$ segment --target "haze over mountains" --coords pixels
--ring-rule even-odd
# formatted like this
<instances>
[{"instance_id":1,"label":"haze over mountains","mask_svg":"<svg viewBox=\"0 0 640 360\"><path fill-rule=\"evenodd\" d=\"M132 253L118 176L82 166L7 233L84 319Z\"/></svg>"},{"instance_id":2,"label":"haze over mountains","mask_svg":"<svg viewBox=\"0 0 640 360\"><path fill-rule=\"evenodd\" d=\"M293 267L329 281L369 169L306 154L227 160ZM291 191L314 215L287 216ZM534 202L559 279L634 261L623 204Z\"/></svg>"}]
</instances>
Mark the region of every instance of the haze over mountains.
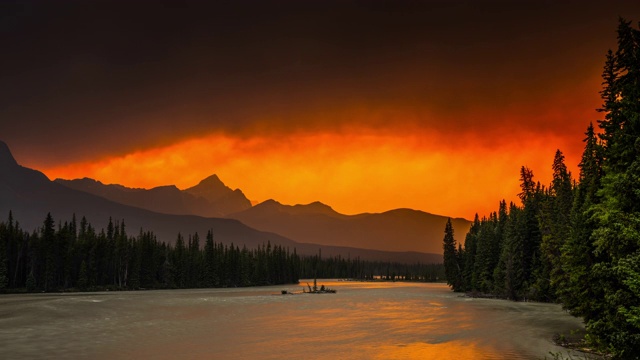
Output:
<instances>
[{"instance_id":1,"label":"haze over mountains","mask_svg":"<svg viewBox=\"0 0 640 360\"><path fill-rule=\"evenodd\" d=\"M50 180L41 172L20 166L12 156L6 144L0 141L0 215L6 219L10 210L23 229L30 231L40 228L46 216L50 211L55 221L69 221L75 213L78 218L85 216L91 224L99 230L106 227L110 217L116 222L124 219L128 235L137 235L141 228L147 231L153 231L160 241L174 242L179 232L185 235L197 232L202 236L212 228L217 241L225 243L245 244L251 247L271 242L293 247L299 245L291 240L276 234L259 231L249 227L234 219L208 218L191 215L168 215L118 203L92 194L72 189Z\"/></svg>"},{"instance_id":2,"label":"haze over mountains","mask_svg":"<svg viewBox=\"0 0 640 360\"><path fill-rule=\"evenodd\" d=\"M121 185L113 184L106 185L98 181L87 178L71 180L55 179L56 182L73 189L97 195L116 202L166 214L187 215L197 215L205 217L222 217L227 214L241 211L251 207L251 203L245 196L240 189L233 190L224 185L215 174L201 181L198 185L181 191L174 185L164 186L148 189L129 188Z\"/></svg>"},{"instance_id":3,"label":"haze over mountains","mask_svg":"<svg viewBox=\"0 0 640 360\"><path fill-rule=\"evenodd\" d=\"M340 214L327 205L317 202L306 205L285 206L274 200L268 200L243 211L227 216L239 220L252 227L266 231L274 232L298 241L338 246L348 244L348 246L389 251L404 251L408 250L431 253L442 253L442 233L448 217L435 215L411 209L397 209L381 213L365 213L351 216ZM464 219L452 219L453 226L461 237L469 230L470 222Z\"/></svg>"},{"instance_id":4,"label":"haze over mountains","mask_svg":"<svg viewBox=\"0 0 640 360\"><path fill-rule=\"evenodd\" d=\"M284 205L274 200L268 200L253 206L240 189L231 190L216 175L212 175L193 187L181 191L176 186L165 186L148 189L127 188L121 185L106 185L89 178L70 180L56 179L55 182L82 191L97 195L116 202L166 214L188 215L197 215L205 217L223 217L236 219L253 228L282 235L297 242L401 252L406 251L414 251L432 253L440 253L442 249L441 239L447 218L411 209L397 209L378 214L365 213L351 216L338 213L329 206L320 202L303 205ZM462 219L452 219L454 228L463 234L468 231L469 221Z\"/></svg>"},{"instance_id":5,"label":"haze over mountains","mask_svg":"<svg viewBox=\"0 0 640 360\"><path fill-rule=\"evenodd\" d=\"M372 260L389 260L411 262L441 261L443 229L447 218L409 209L398 209L379 214L344 215L333 210L330 206L317 202L305 205L284 205L272 199L253 206L240 189L231 190L214 174L191 188L181 190L174 186L164 186L151 189L134 189L119 185L106 185L91 179L61 180L50 181L43 173L18 165L5 144L0 141L0 212L6 214L11 210L25 229L32 230L40 227L47 212L51 212L56 220L69 220L75 213L78 217L85 216L98 228L105 226L110 216L115 220L125 219L129 235L136 235L140 228L153 231L160 241L173 242L178 233L189 234L196 232L202 235L212 228L218 241L253 246L270 242L297 248L300 254L316 254L321 247L324 255L360 256ZM462 239L471 224L466 219L452 219L458 239Z\"/></svg>"}]
</instances>

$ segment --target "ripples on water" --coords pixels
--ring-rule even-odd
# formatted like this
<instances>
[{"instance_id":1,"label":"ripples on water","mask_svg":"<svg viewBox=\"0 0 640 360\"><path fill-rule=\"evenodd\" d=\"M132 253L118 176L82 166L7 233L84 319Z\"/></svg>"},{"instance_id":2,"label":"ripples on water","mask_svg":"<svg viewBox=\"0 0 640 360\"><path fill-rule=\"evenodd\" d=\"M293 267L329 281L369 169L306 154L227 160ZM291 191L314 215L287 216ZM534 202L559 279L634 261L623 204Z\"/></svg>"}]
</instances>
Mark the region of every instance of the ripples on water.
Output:
<instances>
[{"instance_id":1,"label":"ripples on water","mask_svg":"<svg viewBox=\"0 0 640 360\"><path fill-rule=\"evenodd\" d=\"M325 285L339 290L337 294L274 295L285 289L301 293L302 287L296 285L254 288L65 294L8 295L0 297L0 350L2 359L52 358L67 359L81 358L102 359L126 358L171 359L404 359L542 359L551 351L566 351L551 344L551 336L557 332L567 333L581 327L581 322L562 311L558 304L518 303L500 300L466 298L453 293L444 284L335 282L321 281Z\"/></svg>"}]
</instances>

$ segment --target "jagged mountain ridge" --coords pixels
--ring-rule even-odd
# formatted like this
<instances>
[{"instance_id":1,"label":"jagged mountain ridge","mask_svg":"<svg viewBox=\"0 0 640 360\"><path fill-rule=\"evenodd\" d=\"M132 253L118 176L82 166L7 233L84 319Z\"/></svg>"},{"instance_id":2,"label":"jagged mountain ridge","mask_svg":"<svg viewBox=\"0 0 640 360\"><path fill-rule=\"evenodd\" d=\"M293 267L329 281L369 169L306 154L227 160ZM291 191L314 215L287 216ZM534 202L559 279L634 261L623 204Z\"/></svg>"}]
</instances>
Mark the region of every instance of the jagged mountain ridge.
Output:
<instances>
[{"instance_id":1,"label":"jagged mountain ridge","mask_svg":"<svg viewBox=\"0 0 640 360\"><path fill-rule=\"evenodd\" d=\"M153 231L158 239L173 244L179 232L185 235L197 232L203 236L210 229L214 231L217 241L225 243L245 244L251 248L268 242L293 247L297 245L294 241L276 234L259 231L249 227L234 219L218 218L207 218L190 215L174 215L162 214L139 208L118 203L86 192L78 191L49 180L43 173L18 165L5 143L0 142L0 214L6 217L11 210L15 219L20 222L22 228L29 231L36 230L40 227L47 213L51 213L56 221L68 221L75 214L79 217L84 216L98 229L105 228L110 218L117 220L124 220L129 234L136 235L140 229Z\"/></svg>"},{"instance_id":2,"label":"jagged mountain ridge","mask_svg":"<svg viewBox=\"0 0 640 360\"><path fill-rule=\"evenodd\" d=\"M443 231L448 217L430 214L422 211L407 209L396 209L381 213L366 213L355 215L344 215L336 212L328 206L320 203L293 206L283 205L274 200L268 200L251 208L228 216L255 228L277 233L300 242L316 243L331 246L346 246L387 251L413 251L433 253L442 253ZM451 220L458 237L467 232L471 224L468 220L457 218Z\"/></svg>"},{"instance_id":3,"label":"jagged mountain ridge","mask_svg":"<svg viewBox=\"0 0 640 360\"><path fill-rule=\"evenodd\" d=\"M115 202L93 194L73 189L49 180L43 173L19 165L4 142L0 141L0 216L8 217L9 211L13 211L13 217L25 231L37 231L42 225L47 213L51 213L56 222L70 220L74 214L79 218L85 216L92 225L98 229L105 228L110 217L117 221L124 220L128 234L135 235L142 229L146 231L153 231L159 241L174 243L178 233L185 235L199 233L202 237L209 230L213 230L216 241L227 244L245 245L251 249L268 242L297 250L298 254L313 255L321 251L324 257L337 255L357 257L368 260L415 262L442 262L442 255L411 252L388 252L296 242L278 234L256 230L234 219L220 218L207 218L199 216L163 214Z\"/></svg>"},{"instance_id":4,"label":"jagged mountain ridge","mask_svg":"<svg viewBox=\"0 0 640 360\"><path fill-rule=\"evenodd\" d=\"M74 189L93 194L120 203L166 214L185 215L197 215L205 217L223 217L228 214L245 210L251 207L251 203L245 196L240 189L233 190L223 184L216 175L212 175L193 187L182 190L173 185L156 187L151 189L130 188L117 184L104 184L99 181L88 178L70 180L56 179L55 182Z\"/></svg>"},{"instance_id":5,"label":"jagged mountain ridge","mask_svg":"<svg viewBox=\"0 0 640 360\"><path fill-rule=\"evenodd\" d=\"M300 243L314 243L329 246L337 246L396 252L412 251L430 253L441 253L443 232L447 217L410 209L396 209L381 213L366 213L354 215L346 215L339 213L329 206L318 201L304 205L284 205L273 199L251 206L249 201L239 189L231 190L216 175L212 175L193 187L181 191L175 186L157 187L149 190L128 188L121 185L105 185L92 179L66 180L57 179L56 182L121 203L167 214L192 214L208 217L225 217L238 220L253 228L278 234ZM216 201L237 195L241 197L240 210L223 214L216 206ZM464 219L451 219L456 233L462 235L468 231L471 223Z\"/></svg>"}]
</instances>

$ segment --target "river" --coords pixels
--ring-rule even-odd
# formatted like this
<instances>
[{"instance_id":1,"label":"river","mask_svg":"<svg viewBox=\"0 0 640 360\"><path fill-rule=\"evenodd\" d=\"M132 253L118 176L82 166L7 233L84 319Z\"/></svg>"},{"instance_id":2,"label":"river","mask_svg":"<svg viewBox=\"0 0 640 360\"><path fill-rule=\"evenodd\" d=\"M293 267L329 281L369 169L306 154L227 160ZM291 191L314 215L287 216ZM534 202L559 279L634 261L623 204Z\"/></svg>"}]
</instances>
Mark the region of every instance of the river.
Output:
<instances>
[{"instance_id":1,"label":"river","mask_svg":"<svg viewBox=\"0 0 640 360\"><path fill-rule=\"evenodd\" d=\"M552 351L567 352L550 341L554 333L566 333L582 327L582 322L563 311L558 304L520 303L502 300L468 298L451 292L445 284L318 281L337 290L336 294L278 295L282 289L301 293L302 286L292 285L246 288L52 294L0 295L0 356L4 359L385 359L543 359Z\"/></svg>"}]
</instances>

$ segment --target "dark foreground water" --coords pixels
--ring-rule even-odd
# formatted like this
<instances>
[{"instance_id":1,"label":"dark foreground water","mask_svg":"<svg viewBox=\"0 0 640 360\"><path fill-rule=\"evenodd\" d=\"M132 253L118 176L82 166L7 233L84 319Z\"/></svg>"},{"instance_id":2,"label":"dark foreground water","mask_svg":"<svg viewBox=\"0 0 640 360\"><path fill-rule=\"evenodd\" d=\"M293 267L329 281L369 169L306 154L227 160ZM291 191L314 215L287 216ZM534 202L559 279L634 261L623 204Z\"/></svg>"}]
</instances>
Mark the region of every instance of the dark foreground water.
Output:
<instances>
[{"instance_id":1,"label":"dark foreground water","mask_svg":"<svg viewBox=\"0 0 640 360\"><path fill-rule=\"evenodd\" d=\"M337 294L276 295L283 289L300 292L303 287L294 285L273 287L97 293L10 295L0 296L0 358L7 359L324 359L542 359L551 351L567 351L551 343L552 334L559 332L567 333L582 326L581 321L565 313L558 305L466 298L452 292L442 284L335 282L320 282L338 290Z\"/></svg>"}]
</instances>

